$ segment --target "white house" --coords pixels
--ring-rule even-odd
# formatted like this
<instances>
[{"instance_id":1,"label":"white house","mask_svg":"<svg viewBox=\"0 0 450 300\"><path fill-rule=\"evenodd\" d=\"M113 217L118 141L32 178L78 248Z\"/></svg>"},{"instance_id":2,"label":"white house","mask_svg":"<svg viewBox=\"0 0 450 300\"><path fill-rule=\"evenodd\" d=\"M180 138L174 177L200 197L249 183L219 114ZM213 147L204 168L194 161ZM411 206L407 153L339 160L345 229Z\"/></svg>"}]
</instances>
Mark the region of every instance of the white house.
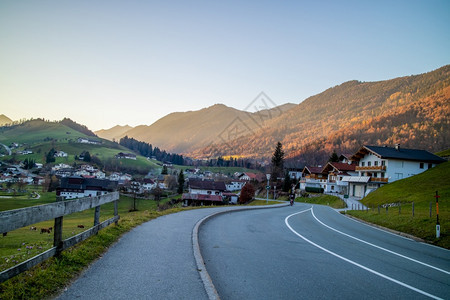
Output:
<instances>
[{"instance_id":1,"label":"white house","mask_svg":"<svg viewBox=\"0 0 450 300\"><path fill-rule=\"evenodd\" d=\"M309 166L305 166L305 167L302 172L302 178L300 181L300 189L309 192L317 192L321 189L325 189L326 188L327 176L322 173L323 167L320 166L316 167Z\"/></svg>"},{"instance_id":2,"label":"white house","mask_svg":"<svg viewBox=\"0 0 450 300\"><path fill-rule=\"evenodd\" d=\"M57 188L56 195L62 197L66 199L70 199L86 197L92 197L106 194L106 193L114 191L117 187L117 183L109 180L103 180L90 178L74 177L68 177L64 178L61 178L61 184L59 188Z\"/></svg>"},{"instance_id":3,"label":"white house","mask_svg":"<svg viewBox=\"0 0 450 300\"><path fill-rule=\"evenodd\" d=\"M349 182L349 192L351 196L358 197L363 197L368 193L376 189L382 185L419 174L445 161L444 159L429 152L424 150L400 148L398 144L394 147L370 146L363 146L357 153L353 155L351 160L359 162L354 171L358 172L358 176L344 177L343 180Z\"/></svg>"},{"instance_id":4,"label":"white house","mask_svg":"<svg viewBox=\"0 0 450 300\"><path fill-rule=\"evenodd\" d=\"M357 176L358 174L356 171L356 165L352 164L348 162L328 162L322 170L322 174L327 175L327 181L323 192L330 193L338 193L348 195L348 185L349 185L348 181L343 181L344 177Z\"/></svg>"},{"instance_id":5,"label":"white house","mask_svg":"<svg viewBox=\"0 0 450 300\"><path fill-rule=\"evenodd\" d=\"M66 152L62 151L57 151L56 153L55 151L54 157L68 157L68 154Z\"/></svg>"},{"instance_id":6,"label":"white house","mask_svg":"<svg viewBox=\"0 0 450 300\"><path fill-rule=\"evenodd\" d=\"M231 182L227 183L226 184L226 190L231 191L239 191L243 188L242 187L248 182L244 180L232 180Z\"/></svg>"}]
</instances>

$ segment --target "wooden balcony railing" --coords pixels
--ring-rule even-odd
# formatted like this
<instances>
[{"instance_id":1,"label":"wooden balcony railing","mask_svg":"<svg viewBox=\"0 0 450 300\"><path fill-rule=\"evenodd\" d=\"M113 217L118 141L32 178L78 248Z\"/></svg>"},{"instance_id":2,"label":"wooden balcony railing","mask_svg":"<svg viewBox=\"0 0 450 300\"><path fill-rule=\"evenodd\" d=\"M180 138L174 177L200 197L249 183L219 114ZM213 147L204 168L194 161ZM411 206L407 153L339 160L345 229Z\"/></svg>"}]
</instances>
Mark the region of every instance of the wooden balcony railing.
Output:
<instances>
[{"instance_id":1,"label":"wooden balcony railing","mask_svg":"<svg viewBox=\"0 0 450 300\"><path fill-rule=\"evenodd\" d=\"M357 171L384 171L386 170L386 166L356 166L355 169Z\"/></svg>"},{"instance_id":2,"label":"wooden balcony railing","mask_svg":"<svg viewBox=\"0 0 450 300\"><path fill-rule=\"evenodd\" d=\"M370 180L370 182L377 182L384 183L388 183L388 178L381 178L371 177Z\"/></svg>"}]
</instances>

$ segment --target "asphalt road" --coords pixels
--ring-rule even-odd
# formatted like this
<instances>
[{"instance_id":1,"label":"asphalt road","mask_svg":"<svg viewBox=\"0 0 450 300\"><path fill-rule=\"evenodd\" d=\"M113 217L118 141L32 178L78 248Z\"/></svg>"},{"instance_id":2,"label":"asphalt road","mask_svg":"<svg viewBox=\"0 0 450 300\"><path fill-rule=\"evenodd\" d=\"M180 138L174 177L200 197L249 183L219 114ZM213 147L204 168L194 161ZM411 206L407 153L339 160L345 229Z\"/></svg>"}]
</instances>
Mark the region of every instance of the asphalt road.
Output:
<instances>
[{"instance_id":1,"label":"asphalt road","mask_svg":"<svg viewBox=\"0 0 450 300\"><path fill-rule=\"evenodd\" d=\"M314 206L296 203L293 207L238 212L223 214L207 221L200 229L199 238L201 249L207 270L221 299L412 299L441 298L450 300L450 251L414 241L371 227L348 218L325 206Z\"/></svg>"},{"instance_id":2,"label":"asphalt road","mask_svg":"<svg viewBox=\"0 0 450 300\"><path fill-rule=\"evenodd\" d=\"M237 207L227 207L209 208L185 211L160 217L137 227L125 235L104 254L102 258L93 263L77 280L60 295L58 299L148 299L209 299L200 274L205 271L198 268L194 255L192 234L194 228L198 221L209 215L226 210L241 209Z\"/></svg>"}]
</instances>

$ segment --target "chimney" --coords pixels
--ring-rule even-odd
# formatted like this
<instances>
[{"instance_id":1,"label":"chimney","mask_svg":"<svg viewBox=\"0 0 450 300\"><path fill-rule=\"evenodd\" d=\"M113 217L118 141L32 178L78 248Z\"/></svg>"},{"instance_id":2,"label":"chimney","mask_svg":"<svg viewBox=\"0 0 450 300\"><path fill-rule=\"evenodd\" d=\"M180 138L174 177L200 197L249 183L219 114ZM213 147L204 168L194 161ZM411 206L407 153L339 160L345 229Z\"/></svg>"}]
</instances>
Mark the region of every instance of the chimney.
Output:
<instances>
[{"instance_id":1,"label":"chimney","mask_svg":"<svg viewBox=\"0 0 450 300\"><path fill-rule=\"evenodd\" d=\"M395 148L398 152L400 149L400 144L395 144Z\"/></svg>"}]
</instances>

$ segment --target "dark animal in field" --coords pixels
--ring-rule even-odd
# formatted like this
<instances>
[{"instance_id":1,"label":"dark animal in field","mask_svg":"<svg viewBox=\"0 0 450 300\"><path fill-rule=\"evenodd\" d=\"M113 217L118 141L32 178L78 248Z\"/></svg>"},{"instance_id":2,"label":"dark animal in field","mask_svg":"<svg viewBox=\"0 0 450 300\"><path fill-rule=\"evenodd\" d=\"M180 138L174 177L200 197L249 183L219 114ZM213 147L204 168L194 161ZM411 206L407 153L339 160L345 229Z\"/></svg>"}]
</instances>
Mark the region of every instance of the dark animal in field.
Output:
<instances>
[{"instance_id":1,"label":"dark animal in field","mask_svg":"<svg viewBox=\"0 0 450 300\"><path fill-rule=\"evenodd\" d=\"M33 230L36 231L38 229L34 226L33 226L29 228L31 229L29 230Z\"/></svg>"},{"instance_id":2,"label":"dark animal in field","mask_svg":"<svg viewBox=\"0 0 450 300\"><path fill-rule=\"evenodd\" d=\"M7 236L7 232L4 232L3 235L3 237Z\"/></svg>"},{"instance_id":3,"label":"dark animal in field","mask_svg":"<svg viewBox=\"0 0 450 300\"><path fill-rule=\"evenodd\" d=\"M52 227L48 227L50 228L41 228L41 234L44 233L51 233L52 229Z\"/></svg>"},{"instance_id":4,"label":"dark animal in field","mask_svg":"<svg viewBox=\"0 0 450 300\"><path fill-rule=\"evenodd\" d=\"M83 225L79 225L76 227L81 228L85 228L85 226Z\"/></svg>"}]
</instances>

